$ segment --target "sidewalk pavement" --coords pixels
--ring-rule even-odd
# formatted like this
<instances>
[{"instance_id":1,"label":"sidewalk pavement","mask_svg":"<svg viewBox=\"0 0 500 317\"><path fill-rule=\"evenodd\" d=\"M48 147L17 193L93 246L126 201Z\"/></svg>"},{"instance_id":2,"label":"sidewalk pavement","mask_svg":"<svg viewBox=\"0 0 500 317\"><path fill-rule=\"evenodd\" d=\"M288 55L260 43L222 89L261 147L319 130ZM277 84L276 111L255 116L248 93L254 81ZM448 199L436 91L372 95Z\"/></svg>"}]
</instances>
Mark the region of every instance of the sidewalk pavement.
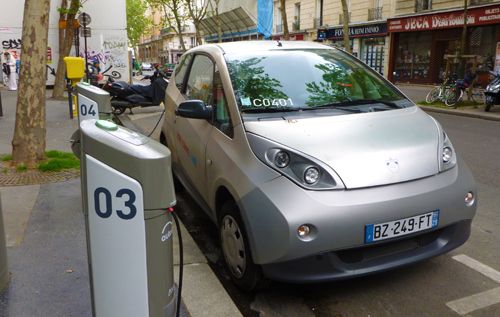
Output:
<instances>
[{"instance_id":1,"label":"sidewalk pavement","mask_svg":"<svg viewBox=\"0 0 500 317\"><path fill-rule=\"evenodd\" d=\"M11 274L9 287L0 295L0 316L91 316L90 294L84 221L82 210L80 179L50 183L9 187L0 187L1 201L7 241L8 265ZM181 225L184 247L184 272L182 297L183 301L182 316L241 316L241 314L208 265L207 261L185 228ZM46 149L71 152L69 140L72 134L78 127L78 118L70 119L68 102L49 98L52 92L48 89L46 109L47 144ZM17 92L0 87L3 115L0 119L0 154L9 154L12 150L11 143L14 130ZM144 133L150 132L151 127L158 121L161 113L161 106L141 109L135 108L133 116L127 111L121 118L126 126L132 126ZM449 109L421 106L424 110L472 117L483 119L500 121L500 106L496 106L488 113L484 112L484 107L473 109ZM424 99L430 87L398 86L409 98L418 103ZM177 282L179 264L177 238L174 244L175 278ZM152 138L158 138L159 128L152 134Z\"/></svg>"},{"instance_id":2,"label":"sidewalk pavement","mask_svg":"<svg viewBox=\"0 0 500 317\"><path fill-rule=\"evenodd\" d=\"M7 245L8 268L11 274L9 286L0 294L0 316L30 317L35 316L92 316L84 219L82 208L80 178L58 182L22 186L0 187L1 202L0 217L3 214ZM181 316L241 316L240 312L210 268L206 259L183 225L181 224L184 253L184 265ZM48 89L46 108L47 150L58 150L64 152L71 152L70 137L78 127L78 118L70 119L68 100L55 100L50 97L52 92ZM0 92L3 115L0 119L0 154L10 154L12 150L11 142L13 137L15 122L15 109L18 92L0 88ZM156 113L141 113L142 109L134 110L134 115L121 116L127 126L133 125L135 120L147 120L155 117L157 121L161 113L156 108ZM177 235L174 237L174 278L178 284L179 260L179 251Z\"/></svg>"}]
</instances>

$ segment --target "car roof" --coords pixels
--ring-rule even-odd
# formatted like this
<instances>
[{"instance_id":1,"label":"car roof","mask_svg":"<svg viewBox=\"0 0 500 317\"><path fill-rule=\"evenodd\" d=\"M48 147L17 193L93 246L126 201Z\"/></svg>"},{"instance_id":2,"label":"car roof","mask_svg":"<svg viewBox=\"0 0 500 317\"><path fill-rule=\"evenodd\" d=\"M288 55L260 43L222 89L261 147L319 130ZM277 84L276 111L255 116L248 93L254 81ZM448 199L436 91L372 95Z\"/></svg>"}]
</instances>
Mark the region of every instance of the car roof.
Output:
<instances>
[{"instance_id":1,"label":"car roof","mask_svg":"<svg viewBox=\"0 0 500 317\"><path fill-rule=\"evenodd\" d=\"M334 49L333 47L326 45L322 43L306 41L271 41L245 41L229 42L213 44L217 46L225 53L236 53L252 51L259 51L276 50L280 49L284 50L289 49Z\"/></svg>"}]
</instances>

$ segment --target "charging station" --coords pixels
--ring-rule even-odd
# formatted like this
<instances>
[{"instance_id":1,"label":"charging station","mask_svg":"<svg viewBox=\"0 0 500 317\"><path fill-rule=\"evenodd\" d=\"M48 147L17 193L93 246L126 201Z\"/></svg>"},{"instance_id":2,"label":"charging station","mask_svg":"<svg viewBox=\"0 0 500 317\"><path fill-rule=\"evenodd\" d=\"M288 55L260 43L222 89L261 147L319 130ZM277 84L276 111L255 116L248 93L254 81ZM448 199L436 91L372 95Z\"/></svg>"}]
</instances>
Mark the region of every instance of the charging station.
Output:
<instances>
[{"instance_id":1,"label":"charging station","mask_svg":"<svg viewBox=\"0 0 500 317\"><path fill-rule=\"evenodd\" d=\"M174 316L177 302L173 276L173 225L170 210L176 203L171 170L171 161L169 149L152 139L107 120L98 119L100 105L110 101L103 96L106 92L90 85L78 84L78 107L80 123L80 133L79 152L81 161L83 210L85 215L93 316Z\"/></svg>"},{"instance_id":2,"label":"charging station","mask_svg":"<svg viewBox=\"0 0 500 317\"><path fill-rule=\"evenodd\" d=\"M93 86L88 83L83 82L76 84L77 98L78 116L80 124L83 120L92 119L98 119L109 120L111 119L112 111L109 93L97 87Z\"/></svg>"}]
</instances>

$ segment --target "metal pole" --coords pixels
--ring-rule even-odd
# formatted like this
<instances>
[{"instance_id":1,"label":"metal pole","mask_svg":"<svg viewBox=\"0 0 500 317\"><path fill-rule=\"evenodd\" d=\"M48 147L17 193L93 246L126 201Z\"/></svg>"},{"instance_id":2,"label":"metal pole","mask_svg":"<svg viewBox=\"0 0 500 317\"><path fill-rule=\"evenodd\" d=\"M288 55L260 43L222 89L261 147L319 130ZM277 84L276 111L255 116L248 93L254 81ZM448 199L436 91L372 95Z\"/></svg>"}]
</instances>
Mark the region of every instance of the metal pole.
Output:
<instances>
[{"instance_id":1,"label":"metal pole","mask_svg":"<svg viewBox=\"0 0 500 317\"><path fill-rule=\"evenodd\" d=\"M4 116L3 115L2 101L1 98L1 90L0 93L0 117Z\"/></svg>"},{"instance_id":2,"label":"metal pole","mask_svg":"<svg viewBox=\"0 0 500 317\"><path fill-rule=\"evenodd\" d=\"M67 83L67 87L68 97L69 107L70 119L73 119L73 93L72 95L73 88L72 83L71 85L68 78Z\"/></svg>"},{"instance_id":3,"label":"metal pole","mask_svg":"<svg viewBox=\"0 0 500 317\"><path fill-rule=\"evenodd\" d=\"M85 63L86 77L86 81L89 82L89 73L87 57L87 36L84 36L85 53ZM86 22L84 25L84 28L86 28Z\"/></svg>"}]
</instances>

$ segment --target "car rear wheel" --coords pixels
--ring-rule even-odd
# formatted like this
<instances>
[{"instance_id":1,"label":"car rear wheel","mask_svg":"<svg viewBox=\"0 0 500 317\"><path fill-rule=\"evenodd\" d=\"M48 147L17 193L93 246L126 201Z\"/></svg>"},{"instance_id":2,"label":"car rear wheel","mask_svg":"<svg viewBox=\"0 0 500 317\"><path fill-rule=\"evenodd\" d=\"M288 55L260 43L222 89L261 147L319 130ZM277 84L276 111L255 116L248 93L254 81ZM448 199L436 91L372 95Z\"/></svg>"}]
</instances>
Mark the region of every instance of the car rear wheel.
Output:
<instances>
[{"instance_id":1,"label":"car rear wheel","mask_svg":"<svg viewBox=\"0 0 500 317\"><path fill-rule=\"evenodd\" d=\"M247 235L237 207L234 201L230 200L223 205L221 212L219 227L221 246L225 261L226 268L229 272L232 282L239 288L245 291L253 291L261 289L269 285L270 281L263 276L261 267L253 263L252 256L248 241Z\"/></svg>"}]
</instances>

